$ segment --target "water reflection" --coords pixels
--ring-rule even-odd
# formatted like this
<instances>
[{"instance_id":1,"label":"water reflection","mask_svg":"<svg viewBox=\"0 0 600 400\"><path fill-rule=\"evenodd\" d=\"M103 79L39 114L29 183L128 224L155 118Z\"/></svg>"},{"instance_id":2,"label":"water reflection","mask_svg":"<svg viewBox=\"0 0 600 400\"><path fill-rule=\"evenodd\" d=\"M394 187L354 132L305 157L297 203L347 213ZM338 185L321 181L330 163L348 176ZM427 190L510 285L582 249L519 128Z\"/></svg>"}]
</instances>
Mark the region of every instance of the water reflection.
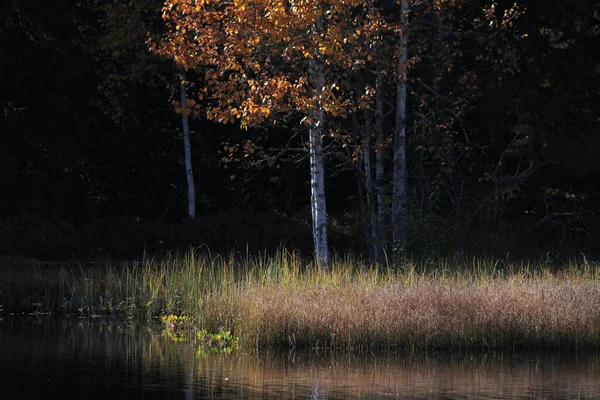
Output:
<instances>
[{"instance_id":1,"label":"water reflection","mask_svg":"<svg viewBox=\"0 0 600 400\"><path fill-rule=\"evenodd\" d=\"M39 399L54 397L72 398L217 399L276 399L283 398L296 399L395 398L399 399L498 398L508 399L527 398L600 398L600 357L595 354L449 354L391 355L381 356L315 352L280 354L245 354L241 352L228 356L210 355L198 358L192 344L171 341L161 336L159 326L103 319L89 320L17 317L9 317L0 322L0 382L5 393L11 393L10 398Z\"/></svg>"}]
</instances>

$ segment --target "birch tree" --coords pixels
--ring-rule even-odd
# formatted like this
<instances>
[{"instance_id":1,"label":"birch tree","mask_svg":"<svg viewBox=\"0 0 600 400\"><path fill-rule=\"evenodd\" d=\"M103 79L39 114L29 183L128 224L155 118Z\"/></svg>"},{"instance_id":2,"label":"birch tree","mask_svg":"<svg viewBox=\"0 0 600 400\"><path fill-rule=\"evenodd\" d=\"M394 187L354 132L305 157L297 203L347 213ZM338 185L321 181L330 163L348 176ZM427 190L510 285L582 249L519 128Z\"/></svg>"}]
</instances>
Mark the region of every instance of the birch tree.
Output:
<instances>
[{"instance_id":1,"label":"birch tree","mask_svg":"<svg viewBox=\"0 0 600 400\"><path fill-rule=\"evenodd\" d=\"M325 166L323 150L323 139L324 117L322 99L325 86L325 61L323 56L318 50L317 46L313 50L313 55L309 62L310 74L310 84L314 93L315 103L310 110L309 146L310 160L311 192L311 206L313 237L317 263L326 264L329 258L327 235L327 223L325 189ZM316 14L313 29L319 37L323 35L323 26L322 15Z\"/></svg>"},{"instance_id":2,"label":"birch tree","mask_svg":"<svg viewBox=\"0 0 600 400\"><path fill-rule=\"evenodd\" d=\"M433 179L425 184L427 203L437 196L440 202L452 202L458 211L465 196L453 192L456 188L456 180L461 180L461 167L472 169L475 164L471 159L468 165L459 165L460 161L475 156L473 148L479 147L485 160L485 148L491 143L477 144L476 132L467 127L465 121L469 115L478 113L474 106L482 91L482 76L491 73L493 81L486 84L491 86L516 72L515 49L509 38L515 34L514 25L524 10L516 3L506 9L499 9L495 3L479 2L480 7L473 7L472 3L462 0L437 0L425 1L399 0L400 15L398 19L396 103L392 199L393 253L396 260L401 256L408 240L407 154L421 158L421 168L428 168ZM407 148L407 132L411 134L412 148ZM411 96L410 112L407 102L407 96ZM411 119L410 130L407 124L409 114ZM418 164L413 158L413 166Z\"/></svg>"},{"instance_id":3,"label":"birch tree","mask_svg":"<svg viewBox=\"0 0 600 400\"><path fill-rule=\"evenodd\" d=\"M237 123L243 128L259 126L296 123L308 131L307 146L310 160L312 220L316 262L324 266L329 258L327 236L323 139L329 135L328 122L334 119L344 118L357 109L352 97L342 89L348 71L361 67L367 50L360 39L370 22L365 19L367 4L362 0L241 0L223 1L201 0L168 0L163 10L163 17L167 25L167 33L161 43L152 45L152 49L171 58L183 69L197 69L204 78L200 101L195 109L197 114L222 123Z\"/></svg>"},{"instance_id":4,"label":"birch tree","mask_svg":"<svg viewBox=\"0 0 600 400\"><path fill-rule=\"evenodd\" d=\"M189 124L188 114L189 114L187 98L185 77L182 77L180 84L180 104L181 110L180 110L182 121L182 130L184 146L184 154L187 190L188 216L191 219L195 219L196 215L196 199L194 178L192 166L192 161L191 146Z\"/></svg>"},{"instance_id":5,"label":"birch tree","mask_svg":"<svg viewBox=\"0 0 600 400\"><path fill-rule=\"evenodd\" d=\"M473 99L477 76L471 64L465 68L464 55L460 46L468 41L484 45L469 55L476 61L486 59L497 72L508 73L515 69L510 67L513 50L503 39L502 29L510 29L521 12L517 4L497 15L494 3L490 5L472 13L472 7L466 7L466 2L458 0L396 0L394 10L390 3L371 1L368 6L370 15L377 27L371 33L371 50L367 57L373 61L365 72L368 82L374 85L376 94L374 102L370 102L366 118L362 160L367 182L366 196L370 227L366 227L369 233L373 257L378 263L383 261L377 249L391 244L391 253L396 261L403 255L407 241L408 225L407 166L408 98L409 92L418 101L411 110L413 119L419 119L419 114L430 107L430 98L444 106L432 119L423 118L411 128L419 129L426 125L426 130L435 131L447 138L453 137L453 121L459 118L470 105L469 98ZM395 94L393 135L385 135L386 79L395 78ZM385 161L388 139L392 141L391 182L386 185ZM438 87L441 81L450 89L445 93ZM387 10L385 19L379 15L383 7ZM444 170L451 169L451 163L445 166L442 160L441 165ZM371 161L371 151L374 152L375 167ZM421 144L412 138L417 148L422 148ZM477 32L484 25L488 31ZM375 118L374 129L371 121L373 114ZM391 193L391 200L387 200L386 193ZM423 90L428 91L428 96L423 96ZM388 206L391 219L387 219ZM374 145L370 144L374 135ZM390 233L385 227L391 227Z\"/></svg>"}]
</instances>

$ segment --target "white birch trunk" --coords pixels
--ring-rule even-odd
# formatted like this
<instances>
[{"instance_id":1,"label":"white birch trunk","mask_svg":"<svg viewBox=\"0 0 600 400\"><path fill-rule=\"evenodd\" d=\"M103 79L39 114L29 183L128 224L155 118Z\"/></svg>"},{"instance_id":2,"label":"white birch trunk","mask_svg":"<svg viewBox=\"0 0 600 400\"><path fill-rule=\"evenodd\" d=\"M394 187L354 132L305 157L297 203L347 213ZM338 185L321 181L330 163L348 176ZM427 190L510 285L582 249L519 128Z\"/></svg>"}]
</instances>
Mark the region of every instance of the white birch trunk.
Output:
<instances>
[{"instance_id":1,"label":"white birch trunk","mask_svg":"<svg viewBox=\"0 0 600 400\"><path fill-rule=\"evenodd\" d=\"M392 205L392 223L393 227L392 238L392 252L393 256L396 261L402 256L404 243L406 235L407 219L406 196L406 184L407 180L406 169L406 103L407 89L406 85L408 44L406 33L408 22L408 0L401 0L401 21L402 35L398 68L395 132L394 143Z\"/></svg>"},{"instance_id":2,"label":"white birch trunk","mask_svg":"<svg viewBox=\"0 0 600 400\"><path fill-rule=\"evenodd\" d=\"M316 262L320 265L327 265L329 257L328 251L327 232L326 210L325 187L325 168L323 148L323 111L321 107L321 100L316 100L316 107L311 113L311 124L309 129L310 153L311 197L311 208ZM324 66L322 60L316 59L311 62L311 78L316 96L320 96L324 85Z\"/></svg>"},{"instance_id":3,"label":"white birch trunk","mask_svg":"<svg viewBox=\"0 0 600 400\"><path fill-rule=\"evenodd\" d=\"M323 57L315 47L314 56L309 65L310 83L313 89L314 101L314 107L309 114L311 120L309 130L309 144L311 187L311 207L313 235L316 263L320 266L327 266L329 259L327 229L325 187L325 167L323 145L324 114L322 106L322 95L325 84L325 67ZM321 17L317 17L313 27L319 35L323 32L323 22Z\"/></svg>"},{"instance_id":4,"label":"white birch trunk","mask_svg":"<svg viewBox=\"0 0 600 400\"><path fill-rule=\"evenodd\" d=\"M191 147L188 117L186 111L187 104L186 87L184 80L182 80L180 84L180 96L182 111L182 119L183 133L184 149L185 165L187 185L188 213L188 217L191 219L195 219L196 213L196 199L194 181L191 157Z\"/></svg>"},{"instance_id":5,"label":"white birch trunk","mask_svg":"<svg viewBox=\"0 0 600 400\"><path fill-rule=\"evenodd\" d=\"M313 109L308 113L311 120L309 130L309 142L311 189L311 207L313 236L315 248L315 260L318 266L327 266L329 261L325 189L325 166L323 145L324 113L322 106L322 98L325 85L325 62L317 47L314 48L314 55L309 64L309 78L313 91ZM315 21L313 27L318 36L323 35L323 22L322 17L318 16Z\"/></svg>"},{"instance_id":6,"label":"white birch trunk","mask_svg":"<svg viewBox=\"0 0 600 400\"><path fill-rule=\"evenodd\" d=\"M324 175L325 169L322 138L322 127L318 122L310 128L310 162L311 184L311 206L313 230L313 235L315 247L315 254L316 260L319 265L326 265L329 260L327 230L325 190L325 186Z\"/></svg>"}]
</instances>

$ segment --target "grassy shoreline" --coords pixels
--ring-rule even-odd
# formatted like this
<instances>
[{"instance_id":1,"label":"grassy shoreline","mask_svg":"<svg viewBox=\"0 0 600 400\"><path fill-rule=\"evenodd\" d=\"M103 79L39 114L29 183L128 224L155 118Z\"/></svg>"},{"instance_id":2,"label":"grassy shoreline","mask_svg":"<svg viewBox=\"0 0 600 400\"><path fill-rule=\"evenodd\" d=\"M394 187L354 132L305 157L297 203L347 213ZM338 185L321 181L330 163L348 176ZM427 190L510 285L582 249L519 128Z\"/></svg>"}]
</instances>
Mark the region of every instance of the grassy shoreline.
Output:
<instances>
[{"instance_id":1,"label":"grassy shoreline","mask_svg":"<svg viewBox=\"0 0 600 400\"><path fill-rule=\"evenodd\" d=\"M0 266L0 310L7 312L51 313L72 316L112 315L129 318L151 318L171 314L188 316L194 325L209 332L230 331L240 338L240 349L326 347L350 350L487 349L564 348L576 347L600 349L600 265L586 262L565 264L562 268L550 270L541 265L490 261L475 259L470 261L406 262L394 268L367 266L353 258L335 259L328 270L320 270L293 253L282 251L274 256L223 256L190 252L160 260L146 259L137 264L96 266Z\"/></svg>"}]
</instances>

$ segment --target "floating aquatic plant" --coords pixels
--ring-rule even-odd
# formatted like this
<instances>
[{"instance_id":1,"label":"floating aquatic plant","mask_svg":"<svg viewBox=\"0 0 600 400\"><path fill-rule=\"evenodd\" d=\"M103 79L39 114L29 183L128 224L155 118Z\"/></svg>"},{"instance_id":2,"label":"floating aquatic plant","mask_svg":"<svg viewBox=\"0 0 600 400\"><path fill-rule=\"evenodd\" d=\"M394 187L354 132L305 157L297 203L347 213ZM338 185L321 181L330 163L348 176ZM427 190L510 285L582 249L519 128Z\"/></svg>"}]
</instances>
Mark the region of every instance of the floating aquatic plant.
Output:
<instances>
[{"instance_id":1,"label":"floating aquatic plant","mask_svg":"<svg viewBox=\"0 0 600 400\"><path fill-rule=\"evenodd\" d=\"M231 334L231 332L222 330L218 333L214 334L209 333L205 330L201 330L196 333L196 336L200 343L198 348L197 355L202 356L210 352L217 353L230 353L238 349L239 338Z\"/></svg>"},{"instance_id":2,"label":"floating aquatic plant","mask_svg":"<svg viewBox=\"0 0 600 400\"><path fill-rule=\"evenodd\" d=\"M162 332L164 336L166 336L172 340L177 341L182 341L186 339L186 325L188 325L189 317L183 315L179 316L174 314L169 314L171 315L162 316L161 319L165 327Z\"/></svg>"},{"instance_id":3,"label":"floating aquatic plant","mask_svg":"<svg viewBox=\"0 0 600 400\"><path fill-rule=\"evenodd\" d=\"M223 330L217 333L210 333L206 330L197 330L193 325L190 318L184 315L179 316L171 313L170 315L162 316L161 319L165 327L162 331L163 335L174 341L183 341L189 338L196 340L199 345L198 354L201 355L211 352L218 353L229 353L238 349L239 338L231 334L231 332ZM192 334L193 331L197 331L195 335Z\"/></svg>"}]
</instances>

